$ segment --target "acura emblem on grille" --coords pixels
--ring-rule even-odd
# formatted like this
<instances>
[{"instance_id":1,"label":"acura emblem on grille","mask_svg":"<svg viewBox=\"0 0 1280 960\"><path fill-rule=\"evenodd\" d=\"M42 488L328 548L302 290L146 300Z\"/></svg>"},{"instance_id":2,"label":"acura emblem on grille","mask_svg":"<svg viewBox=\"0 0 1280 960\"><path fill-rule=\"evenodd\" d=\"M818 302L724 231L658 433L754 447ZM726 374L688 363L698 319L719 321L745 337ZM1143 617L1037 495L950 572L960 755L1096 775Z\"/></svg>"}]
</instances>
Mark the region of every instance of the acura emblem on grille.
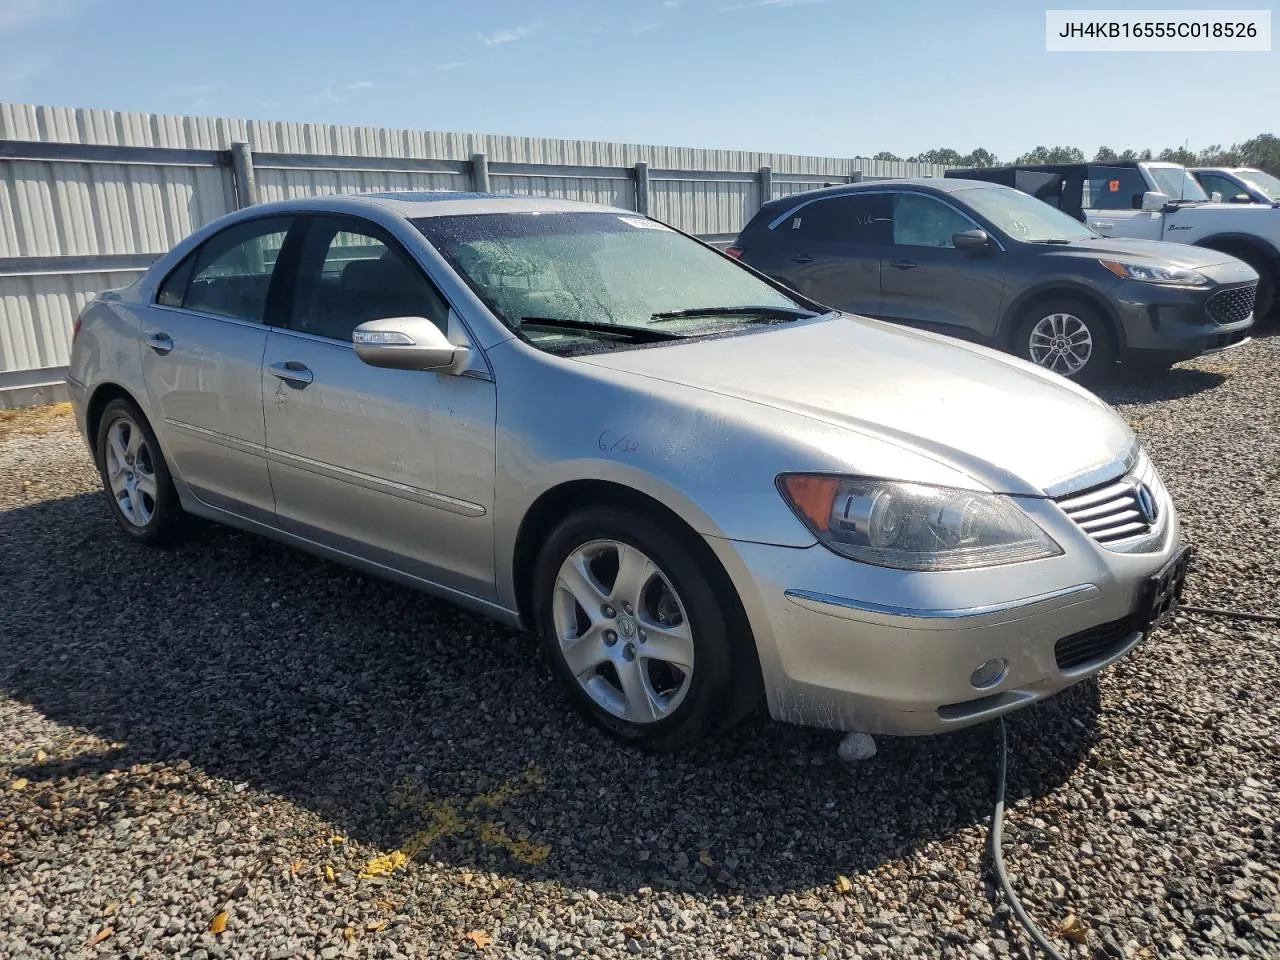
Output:
<instances>
[{"instance_id":1,"label":"acura emblem on grille","mask_svg":"<svg viewBox=\"0 0 1280 960\"><path fill-rule=\"evenodd\" d=\"M1134 490L1138 508L1143 518L1148 524L1152 524L1156 521L1158 514L1158 508L1150 488L1144 483L1139 483Z\"/></svg>"}]
</instances>

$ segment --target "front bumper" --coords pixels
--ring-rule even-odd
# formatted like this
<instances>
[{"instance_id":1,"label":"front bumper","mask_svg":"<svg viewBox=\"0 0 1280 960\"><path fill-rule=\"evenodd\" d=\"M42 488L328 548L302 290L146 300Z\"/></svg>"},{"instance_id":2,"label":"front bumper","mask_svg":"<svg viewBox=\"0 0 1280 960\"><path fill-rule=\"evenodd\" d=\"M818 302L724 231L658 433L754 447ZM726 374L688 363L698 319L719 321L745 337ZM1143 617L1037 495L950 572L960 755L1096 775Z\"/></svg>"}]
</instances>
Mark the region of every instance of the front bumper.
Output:
<instances>
[{"instance_id":1,"label":"front bumper","mask_svg":"<svg viewBox=\"0 0 1280 960\"><path fill-rule=\"evenodd\" d=\"M1181 531L1171 503L1166 500L1147 553L1109 551L1086 536L1051 500L1026 500L1023 505L1065 550L1061 557L988 569L940 573L891 570L855 563L818 546L800 549L724 540L711 543L737 585L753 629L772 717L804 725L891 735L920 735L957 729L990 719L1040 700L1097 673L1139 644L1143 632L1134 617L1147 581L1175 555ZM1005 661L1003 677L980 688L971 681L976 669L992 660Z\"/></svg>"},{"instance_id":2,"label":"front bumper","mask_svg":"<svg viewBox=\"0 0 1280 960\"><path fill-rule=\"evenodd\" d=\"M1218 284L1206 289L1185 289L1130 281L1122 284L1114 300L1123 331L1126 353L1175 362L1231 348L1247 342L1254 319L1253 315L1228 323L1217 323L1206 305L1211 298L1254 283Z\"/></svg>"}]
</instances>

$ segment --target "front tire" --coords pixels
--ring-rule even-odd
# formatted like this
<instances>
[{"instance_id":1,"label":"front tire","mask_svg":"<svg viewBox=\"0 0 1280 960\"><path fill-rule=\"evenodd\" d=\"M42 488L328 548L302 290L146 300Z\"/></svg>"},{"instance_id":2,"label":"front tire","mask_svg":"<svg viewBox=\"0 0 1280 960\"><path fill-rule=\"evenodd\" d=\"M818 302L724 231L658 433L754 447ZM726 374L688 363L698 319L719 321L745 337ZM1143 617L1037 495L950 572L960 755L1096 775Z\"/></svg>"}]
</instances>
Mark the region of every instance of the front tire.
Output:
<instances>
[{"instance_id":1,"label":"front tire","mask_svg":"<svg viewBox=\"0 0 1280 960\"><path fill-rule=\"evenodd\" d=\"M98 469L116 521L129 537L148 546L163 546L176 540L185 530L185 516L159 443L146 417L134 402L125 398L118 398L107 404L99 423L95 448Z\"/></svg>"},{"instance_id":2,"label":"front tire","mask_svg":"<svg viewBox=\"0 0 1280 960\"><path fill-rule=\"evenodd\" d=\"M571 515L554 530L541 553L534 576L532 614L546 656L577 708L588 720L624 743L655 751L671 751L692 744L740 717L752 704L745 701L758 692L758 667L749 635L735 637L736 599L722 596L688 547L662 524L635 511L617 507L595 507Z\"/></svg>"},{"instance_id":3,"label":"front tire","mask_svg":"<svg viewBox=\"0 0 1280 960\"><path fill-rule=\"evenodd\" d=\"M1110 325L1095 309L1080 301L1069 299L1041 301L1024 312L1015 331L1014 350L1019 357L1071 379L1080 380L1105 374L1113 368L1116 355L1114 336Z\"/></svg>"}]
</instances>

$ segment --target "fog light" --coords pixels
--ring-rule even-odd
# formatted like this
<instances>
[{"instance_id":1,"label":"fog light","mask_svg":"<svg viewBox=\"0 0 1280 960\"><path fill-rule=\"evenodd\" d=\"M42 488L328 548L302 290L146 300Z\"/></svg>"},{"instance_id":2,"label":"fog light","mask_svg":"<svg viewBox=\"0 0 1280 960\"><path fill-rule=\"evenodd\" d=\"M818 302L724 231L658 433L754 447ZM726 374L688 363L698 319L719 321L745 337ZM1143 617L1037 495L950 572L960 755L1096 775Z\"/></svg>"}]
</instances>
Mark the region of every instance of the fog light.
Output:
<instances>
[{"instance_id":1,"label":"fog light","mask_svg":"<svg viewBox=\"0 0 1280 960\"><path fill-rule=\"evenodd\" d=\"M996 685L1004 679L1007 672L1008 662L1002 658L994 658L982 664L971 674L970 681L972 686L978 689L985 689Z\"/></svg>"}]
</instances>

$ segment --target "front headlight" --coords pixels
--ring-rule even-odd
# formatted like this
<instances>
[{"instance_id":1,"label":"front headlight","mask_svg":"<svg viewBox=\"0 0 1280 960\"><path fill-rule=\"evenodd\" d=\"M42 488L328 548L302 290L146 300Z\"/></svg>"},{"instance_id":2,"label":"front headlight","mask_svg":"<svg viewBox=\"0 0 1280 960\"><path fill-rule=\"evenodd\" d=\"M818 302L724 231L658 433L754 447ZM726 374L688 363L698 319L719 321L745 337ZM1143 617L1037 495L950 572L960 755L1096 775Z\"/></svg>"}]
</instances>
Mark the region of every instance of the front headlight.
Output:
<instances>
[{"instance_id":1,"label":"front headlight","mask_svg":"<svg viewBox=\"0 0 1280 960\"><path fill-rule=\"evenodd\" d=\"M1201 287L1209 284L1209 279L1197 271L1185 268L1156 266L1104 259L1099 261L1105 268L1120 278L1167 285L1195 287Z\"/></svg>"},{"instance_id":2,"label":"front headlight","mask_svg":"<svg viewBox=\"0 0 1280 960\"><path fill-rule=\"evenodd\" d=\"M1009 496L879 479L806 474L781 474L777 487L796 513L822 543L836 553L865 563L907 570L948 571L1009 564L1061 555L1063 551Z\"/></svg>"}]
</instances>

